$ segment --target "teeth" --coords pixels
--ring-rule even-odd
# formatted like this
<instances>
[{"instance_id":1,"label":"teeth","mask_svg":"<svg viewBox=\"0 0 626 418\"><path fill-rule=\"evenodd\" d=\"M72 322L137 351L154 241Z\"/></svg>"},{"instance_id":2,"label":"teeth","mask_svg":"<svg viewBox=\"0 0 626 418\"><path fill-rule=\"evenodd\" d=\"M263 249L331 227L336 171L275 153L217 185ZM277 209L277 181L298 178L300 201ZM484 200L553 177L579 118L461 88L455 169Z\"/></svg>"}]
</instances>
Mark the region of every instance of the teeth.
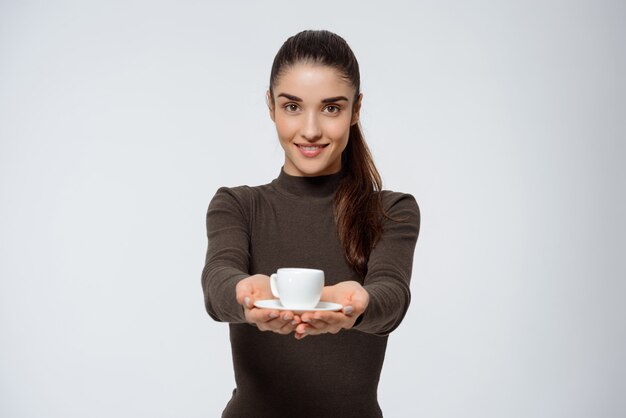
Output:
<instances>
[{"instance_id":1,"label":"teeth","mask_svg":"<svg viewBox=\"0 0 626 418\"><path fill-rule=\"evenodd\" d=\"M324 147L325 146L309 146L297 145L301 148L307 151L315 151Z\"/></svg>"}]
</instances>

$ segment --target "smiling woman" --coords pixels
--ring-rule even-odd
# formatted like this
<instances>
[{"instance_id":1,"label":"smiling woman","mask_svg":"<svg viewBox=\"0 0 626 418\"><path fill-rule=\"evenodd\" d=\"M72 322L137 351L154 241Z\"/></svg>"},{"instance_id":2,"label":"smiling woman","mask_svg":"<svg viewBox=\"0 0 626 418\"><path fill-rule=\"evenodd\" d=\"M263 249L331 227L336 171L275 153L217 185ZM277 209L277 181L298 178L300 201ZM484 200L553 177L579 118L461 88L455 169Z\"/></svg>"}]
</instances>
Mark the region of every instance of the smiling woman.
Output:
<instances>
[{"instance_id":1,"label":"smiling woman","mask_svg":"<svg viewBox=\"0 0 626 418\"><path fill-rule=\"evenodd\" d=\"M358 122L362 94L354 100L354 87L343 78L337 69L328 66L312 63L302 62L294 65L282 74L278 81L267 93L270 115L275 124L280 142L285 152L285 162L284 169L287 174L298 176L315 176L333 174L341 170L341 156L347 145L351 126ZM271 91L274 90L275 98Z\"/></svg>"},{"instance_id":2,"label":"smiling woman","mask_svg":"<svg viewBox=\"0 0 626 418\"><path fill-rule=\"evenodd\" d=\"M413 255L420 227L420 211L412 194L382 190L381 180L360 129L359 120L362 98L358 62L344 39L331 32L307 30L290 37L279 50L273 63L267 95L268 108L285 155L284 164L277 178L268 184L257 186L221 187L211 201L207 213L208 248L202 278L206 308L212 319L229 323L236 387L222 417L382 417L377 398L377 389L389 334L400 324L408 308ZM271 274L284 266L323 270L325 284L321 292L321 303L313 308L301 309L273 300Z\"/></svg>"}]
</instances>

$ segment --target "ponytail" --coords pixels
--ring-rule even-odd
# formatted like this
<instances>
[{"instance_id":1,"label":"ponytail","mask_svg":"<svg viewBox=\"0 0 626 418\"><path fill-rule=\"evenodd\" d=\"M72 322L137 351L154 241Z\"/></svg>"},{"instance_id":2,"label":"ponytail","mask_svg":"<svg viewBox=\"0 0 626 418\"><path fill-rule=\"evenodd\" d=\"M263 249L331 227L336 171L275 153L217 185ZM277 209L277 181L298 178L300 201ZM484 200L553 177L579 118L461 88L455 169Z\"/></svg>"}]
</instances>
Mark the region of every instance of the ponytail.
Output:
<instances>
[{"instance_id":1,"label":"ponytail","mask_svg":"<svg viewBox=\"0 0 626 418\"><path fill-rule=\"evenodd\" d=\"M342 155L342 166L346 166L346 174L334 195L333 200L338 233L347 262L359 275L364 276L367 272L367 265L371 251L378 241L382 233L382 219L383 211L381 195L382 183L380 176L368 147L364 140L359 123L355 123L350 129L348 144Z\"/></svg>"}]
</instances>

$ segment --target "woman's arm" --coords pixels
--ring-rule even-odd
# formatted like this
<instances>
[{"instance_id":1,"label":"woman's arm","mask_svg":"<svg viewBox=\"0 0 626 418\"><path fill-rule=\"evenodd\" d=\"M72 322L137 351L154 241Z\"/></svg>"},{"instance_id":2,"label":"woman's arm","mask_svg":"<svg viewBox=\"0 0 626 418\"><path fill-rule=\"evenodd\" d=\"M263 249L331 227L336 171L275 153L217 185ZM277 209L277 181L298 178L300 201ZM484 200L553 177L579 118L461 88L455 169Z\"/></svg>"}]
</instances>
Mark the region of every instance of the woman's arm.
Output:
<instances>
[{"instance_id":1,"label":"woman's arm","mask_svg":"<svg viewBox=\"0 0 626 418\"><path fill-rule=\"evenodd\" d=\"M253 305L256 300L273 298L269 285L269 277L261 274L249 275L250 218L244 188L231 189L223 187L218 190L209 205L206 218L208 242L208 246L205 264L202 274L202 284L207 312L214 320L232 323L248 323L256 325L261 331L271 331L283 334L291 333L299 321L292 312L255 308Z\"/></svg>"},{"instance_id":2,"label":"woman's arm","mask_svg":"<svg viewBox=\"0 0 626 418\"><path fill-rule=\"evenodd\" d=\"M384 219L382 237L370 254L367 273L362 287L358 282L342 282L324 289L326 300L332 300L345 306L341 313L329 312L304 313L301 318L304 323L296 327L296 338L301 338L306 335L315 335L325 333L335 333L342 329L352 328L365 332L383 336L388 334L399 325L407 311L410 301L410 283L414 251L420 228L420 212L415 198L409 194L387 192L383 202L389 216L396 220Z\"/></svg>"},{"instance_id":3,"label":"woman's arm","mask_svg":"<svg viewBox=\"0 0 626 418\"><path fill-rule=\"evenodd\" d=\"M208 313L214 320L235 323L241 323L246 322L243 308L236 300L236 286L238 282L250 276L249 272L249 235L248 214L239 202L236 193L233 189L222 187L216 192L209 205L206 217L208 247L202 275L202 284L206 309Z\"/></svg>"},{"instance_id":4,"label":"woman's arm","mask_svg":"<svg viewBox=\"0 0 626 418\"><path fill-rule=\"evenodd\" d=\"M409 194L393 193L389 195L390 203L388 212L391 217L400 221L385 219L383 236L371 253L368 263L368 272L364 280L364 288L370 296L369 305L354 328L364 332L373 333L379 335L386 335L395 330L406 314L410 301L410 290L409 286L411 278L414 252L420 228L420 213L418 205L414 197Z\"/></svg>"}]
</instances>

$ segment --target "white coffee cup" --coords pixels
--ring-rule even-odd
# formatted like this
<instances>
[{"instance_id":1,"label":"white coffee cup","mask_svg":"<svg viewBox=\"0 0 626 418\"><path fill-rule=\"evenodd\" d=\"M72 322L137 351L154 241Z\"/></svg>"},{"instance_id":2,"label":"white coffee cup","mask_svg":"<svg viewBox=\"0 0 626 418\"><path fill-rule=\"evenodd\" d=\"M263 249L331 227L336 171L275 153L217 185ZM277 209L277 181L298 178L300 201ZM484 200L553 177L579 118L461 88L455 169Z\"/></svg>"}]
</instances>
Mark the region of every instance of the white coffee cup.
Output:
<instances>
[{"instance_id":1,"label":"white coffee cup","mask_svg":"<svg viewBox=\"0 0 626 418\"><path fill-rule=\"evenodd\" d=\"M270 275L270 286L273 295L279 298L282 305L286 308L291 308L310 309L315 307L319 302L324 285L324 274L323 270L303 268L278 268L277 273Z\"/></svg>"}]
</instances>

